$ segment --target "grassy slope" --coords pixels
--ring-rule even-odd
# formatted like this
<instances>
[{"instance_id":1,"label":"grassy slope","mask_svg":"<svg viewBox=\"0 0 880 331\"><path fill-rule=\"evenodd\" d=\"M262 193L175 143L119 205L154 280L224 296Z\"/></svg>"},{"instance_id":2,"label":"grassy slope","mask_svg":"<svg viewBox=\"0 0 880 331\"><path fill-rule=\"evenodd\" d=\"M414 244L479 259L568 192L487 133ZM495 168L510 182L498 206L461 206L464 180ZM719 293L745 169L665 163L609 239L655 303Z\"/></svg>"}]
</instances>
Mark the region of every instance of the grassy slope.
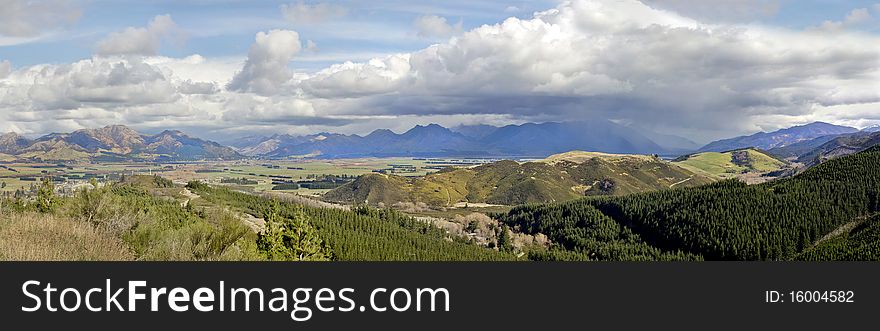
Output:
<instances>
[{"instance_id":1,"label":"grassy slope","mask_svg":"<svg viewBox=\"0 0 880 331\"><path fill-rule=\"evenodd\" d=\"M51 161L85 161L89 159L91 155L85 152L79 151L66 147L48 149L47 151L35 151L22 154L19 156L23 158L37 159Z\"/></svg>"},{"instance_id":2,"label":"grassy slope","mask_svg":"<svg viewBox=\"0 0 880 331\"><path fill-rule=\"evenodd\" d=\"M122 240L106 231L94 227L87 223L63 217L39 214L19 214L17 215L0 215L0 260L37 261L90 261L94 260L109 261L130 260L134 258Z\"/></svg>"},{"instance_id":3,"label":"grassy slope","mask_svg":"<svg viewBox=\"0 0 880 331\"><path fill-rule=\"evenodd\" d=\"M733 163L733 155L736 151L722 152L707 152L690 155L675 161L676 164L693 171L703 173L716 178L731 178L743 173L750 172L764 173L779 170L786 166L786 163L775 158L761 151L754 149L748 149L744 150L739 150L746 152L750 161L748 165Z\"/></svg>"},{"instance_id":4,"label":"grassy slope","mask_svg":"<svg viewBox=\"0 0 880 331\"><path fill-rule=\"evenodd\" d=\"M676 185L693 186L712 182L708 176L700 175L671 163L648 156L617 155L582 152L570 152L550 157L539 162L518 163L513 161L501 161L472 168L463 168L439 172L418 178L405 178L397 176L371 174L359 177L356 181L325 194L324 198L330 201L349 203L392 204L399 202L422 202L435 206L450 206L460 202L499 204L507 205L571 200L586 195L618 195L663 189Z\"/></svg>"}]
</instances>

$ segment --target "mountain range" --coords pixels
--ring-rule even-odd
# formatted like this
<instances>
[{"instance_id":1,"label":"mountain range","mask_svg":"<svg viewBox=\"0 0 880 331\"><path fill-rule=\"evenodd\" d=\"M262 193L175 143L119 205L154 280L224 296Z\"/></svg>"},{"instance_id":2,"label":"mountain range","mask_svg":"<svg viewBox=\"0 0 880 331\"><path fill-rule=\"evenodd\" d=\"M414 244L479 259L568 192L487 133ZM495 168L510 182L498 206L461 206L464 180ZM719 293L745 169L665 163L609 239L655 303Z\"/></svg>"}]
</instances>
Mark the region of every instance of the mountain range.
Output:
<instances>
[{"instance_id":1,"label":"mountain range","mask_svg":"<svg viewBox=\"0 0 880 331\"><path fill-rule=\"evenodd\" d=\"M113 125L97 129L85 129L67 133L53 133L31 140L16 133L8 133L0 136L0 153L12 155L20 159L26 159L48 161L131 160L153 161L164 160L223 160L240 159L244 157L231 148L223 146L217 143L192 137L180 131L167 130L155 135L142 134L128 127L121 125Z\"/></svg>"},{"instance_id":2,"label":"mountain range","mask_svg":"<svg viewBox=\"0 0 880 331\"><path fill-rule=\"evenodd\" d=\"M860 152L874 146L880 144L880 131L863 131L854 133L828 136L821 137L814 139L771 150L771 153L780 157L788 158L804 164L810 166L817 164L829 159Z\"/></svg>"},{"instance_id":3,"label":"mountain range","mask_svg":"<svg viewBox=\"0 0 880 331\"><path fill-rule=\"evenodd\" d=\"M809 124L791 127L772 132L761 132L750 135L715 141L710 143L699 149L700 152L722 152L752 147L764 150L770 150L776 148L782 148L797 143L823 137L835 135L848 134L859 132L859 130L855 128L830 124L822 122L815 122Z\"/></svg>"},{"instance_id":4,"label":"mountain range","mask_svg":"<svg viewBox=\"0 0 880 331\"><path fill-rule=\"evenodd\" d=\"M499 127L484 125L457 126L450 129L436 124L420 125L400 134L387 129L378 129L365 136L324 133L300 136L281 134L240 138L229 143L227 147L214 142L193 137L177 130L167 130L154 135L143 134L123 125L113 125L95 129L83 129L68 133L52 133L32 140L15 133L0 134L0 155L5 159L27 159L49 161L84 161L133 160L146 161L169 160L227 160L251 157L279 158L298 157L337 158L370 157L506 157L537 158L577 150L617 154L657 154L667 156L685 155L694 152L724 152L753 148L764 150L777 157L809 164L818 160L863 150L871 146L880 130L880 125L861 130L820 122L797 126L768 133L764 132L712 142L700 148L688 139L625 126L604 120L589 121L529 123Z\"/></svg>"},{"instance_id":5,"label":"mountain range","mask_svg":"<svg viewBox=\"0 0 880 331\"><path fill-rule=\"evenodd\" d=\"M325 133L304 136L276 135L265 137L247 137L229 144L245 155L277 158L297 156L310 156L326 158L406 156L427 157L454 156L476 156L480 157L503 156L541 157L574 150L584 150L609 153L640 154L673 154L679 152L678 148L659 145L637 130L608 121L592 121L533 123L496 127L487 125L461 126L451 129L435 124L424 126L419 125L401 134L385 129L376 130L366 136ZM679 137L678 142L687 140Z\"/></svg>"}]
</instances>

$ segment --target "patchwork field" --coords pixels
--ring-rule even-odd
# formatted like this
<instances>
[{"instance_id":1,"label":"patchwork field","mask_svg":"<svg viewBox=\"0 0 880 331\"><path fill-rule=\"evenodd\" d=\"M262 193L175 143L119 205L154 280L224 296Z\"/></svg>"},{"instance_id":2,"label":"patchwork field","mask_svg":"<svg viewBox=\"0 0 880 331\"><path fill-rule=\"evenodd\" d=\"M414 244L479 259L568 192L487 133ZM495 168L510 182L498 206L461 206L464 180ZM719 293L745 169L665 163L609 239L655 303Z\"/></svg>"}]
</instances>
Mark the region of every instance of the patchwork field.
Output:
<instances>
[{"instance_id":1,"label":"patchwork field","mask_svg":"<svg viewBox=\"0 0 880 331\"><path fill-rule=\"evenodd\" d=\"M360 159L315 160L257 160L177 163L111 163L89 164L20 163L12 162L0 163L0 184L0 192L13 192L22 188L26 189L44 177L51 177L55 179L56 185L73 190L77 185L83 185L93 178L101 182L108 180L117 180L124 175L142 175L157 174L181 184L194 180L215 184L231 186L241 190L258 192L273 191L318 196L361 175L380 172L402 176L422 176L434 172L443 167L468 163L482 163L487 161L477 160L398 158L364 158Z\"/></svg>"}]
</instances>

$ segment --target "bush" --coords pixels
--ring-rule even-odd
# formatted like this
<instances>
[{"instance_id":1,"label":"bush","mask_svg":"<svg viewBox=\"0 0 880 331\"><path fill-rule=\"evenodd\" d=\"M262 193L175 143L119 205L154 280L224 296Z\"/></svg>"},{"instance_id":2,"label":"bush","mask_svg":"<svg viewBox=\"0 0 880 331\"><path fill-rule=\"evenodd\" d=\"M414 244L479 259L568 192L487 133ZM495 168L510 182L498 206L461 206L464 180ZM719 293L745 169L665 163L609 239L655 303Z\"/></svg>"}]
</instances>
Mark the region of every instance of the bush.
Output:
<instances>
[{"instance_id":1,"label":"bush","mask_svg":"<svg viewBox=\"0 0 880 331\"><path fill-rule=\"evenodd\" d=\"M263 214L266 224L265 230L258 235L257 246L269 260L286 261L326 261L332 259L332 252L318 236L314 228L308 224L302 208L297 208L291 218L284 218L279 215L279 202L275 199Z\"/></svg>"},{"instance_id":2,"label":"bush","mask_svg":"<svg viewBox=\"0 0 880 331\"><path fill-rule=\"evenodd\" d=\"M54 191L54 185L51 180L46 177L38 188L36 205L38 211L42 213L49 213L54 211L57 201Z\"/></svg>"}]
</instances>

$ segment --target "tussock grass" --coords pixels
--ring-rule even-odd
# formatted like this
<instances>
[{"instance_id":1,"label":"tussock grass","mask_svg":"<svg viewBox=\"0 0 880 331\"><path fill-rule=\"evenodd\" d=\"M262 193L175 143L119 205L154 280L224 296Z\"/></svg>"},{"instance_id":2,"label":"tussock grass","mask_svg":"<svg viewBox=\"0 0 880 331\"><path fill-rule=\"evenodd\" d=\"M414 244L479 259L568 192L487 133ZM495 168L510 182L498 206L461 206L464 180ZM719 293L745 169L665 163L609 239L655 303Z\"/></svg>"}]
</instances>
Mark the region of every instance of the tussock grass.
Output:
<instances>
[{"instance_id":1,"label":"tussock grass","mask_svg":"<svg viewBox=\"0 0 880 331\"><path fill-rule=\"evenodd\" d=\"M123 241L109 232L93 226L87 223L74 220L64 217L33 213L23 214L0 214L0 260L16 261L117 261L132 260L133 256Z\"/></svg>"}]
</instances>

